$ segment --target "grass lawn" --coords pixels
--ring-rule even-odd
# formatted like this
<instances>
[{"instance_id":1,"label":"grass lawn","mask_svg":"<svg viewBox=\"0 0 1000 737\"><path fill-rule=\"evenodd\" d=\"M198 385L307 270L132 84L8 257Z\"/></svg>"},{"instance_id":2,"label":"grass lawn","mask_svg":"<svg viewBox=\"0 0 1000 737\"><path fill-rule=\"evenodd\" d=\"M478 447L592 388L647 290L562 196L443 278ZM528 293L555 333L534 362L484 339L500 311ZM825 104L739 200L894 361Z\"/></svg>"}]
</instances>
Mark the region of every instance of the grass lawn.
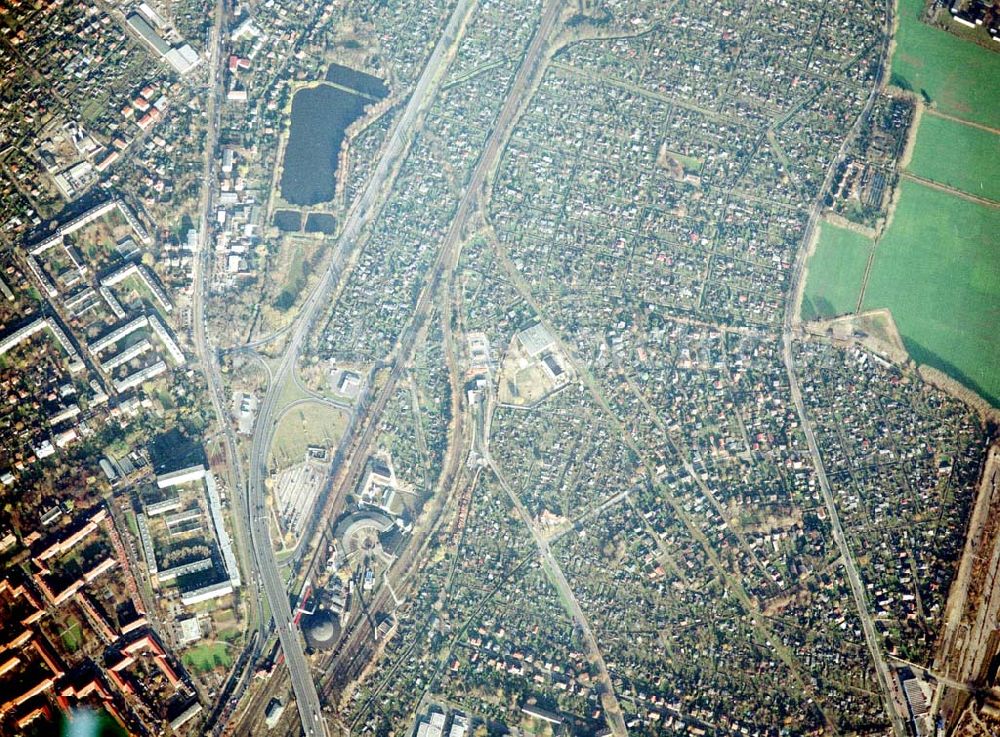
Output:
<instances>
[{"instance_id":1,"label":"grass lawn","mask_svg":"<svg viewBox=\"0 0 1000 737\"><path fill-rule=\"evenodd\" d=\"M92 97L82 105L81 116L84 122L89 124L94 122L105 111L110 95L107 93L99 93L97 97Z\"/></svg>"},{"instance_id":2,"label":"grass lawn","mask_svg":"<svg viewBox=\"0 0 1000 737\"><path fill-rule=\"evenodd\" d=\"M128 528L135 538L139 538L139 533L136 517L134 511L130 510L125 510L125 517Z\"/></svg>"},{"instance_id":3,"label":"grass lawn","mask_svg":"<svg viewBox=\"0 0 1000 737\"><path fill-rule=\"evenodd\" d=\"M82 629L79 621L73 618L67 624L66 628L60 635L63 645L68 652L72 653L78 650L82 644Z\"/></svg>"},{"instance_id":4,"label":"grass lawn","mask_svg":"<svg viewBox=\"0 0 1000 737\"><path fill-rule=\"evenodd\" d=\"M693 172L697 172L701 170L703 163L701 159L691 156L664 149L663 152L666 156L675 160L683 166L687 170Z\"/></svg>"},{"instance_id":5,"label":"grass lawn","mask_svg":"<svg viewBox=\"0 0 1000 737\"><path fill-rule=\"evenodd\" d=\"M921 121L913 154L907 169L917 175L978 196L1000 201L1000 136L981 129L931 115L925 114Z\"/></svg>"},{"instance_id":6,"label":"grass lawn","mask_svg":"<svg viewBox=\"0 0 1000 737\"><path fill-rule=\"evenodd\" d=\"M803 320L832 317L853 312L856 307L873 240L863 235L827 222L821 222L819 239L814 252L809 260L807 278L801 311Z\"/></svg>"},{"instance_id":7,"label":"grass lawn","mask_svg":"<svg viewBox=\"0 0 1000 737\"><path fill-rule=\"evenodd\" d=\"M236 625L237 620L233 611L230 607L223 609L215 609L211 614L214 624L220 631L228 625Z\"/></svg>"},{"instance_id":8,"label":"grass lawn","mask_svg":"<svg viewBox=\"0 0 1000 737\"><path fill-rule=\"evenodd\" d=\"M959 38L943 30L931 27L922 21L924 0L897 0L898 29L895 36L896 46L891 62L891 80L894 85L910 89L919 94L923 91L942 111L960 118L1000 128L1000 85L995 84L1000 75L1000 54Z\"/></svg>"},{"instance_id":9,"label":"grass lawn","mask_svg":"<svg viewBox=\"0 0 1000 737\"><path fill-rule=\"evenodd\" d=\"M133 299L131 293L133 292L140 298L146 308L151 308L154 313L162 317L162 305L143 280L137 275L131 275L121 282L119 289L122 290L115 295L130 301Z\"/></svg>"},{"instance_id":10,"label":"grass lawn","mask_svg":"<svg viewBox=\"0 0 1000 737\"><path fill-rule=\"evenodd\" d=\"M58 726L42 732L30 732L35 735L45 733L61 735L91 735L95 737L129 737L129 731L123 727L103 708L95 709L82 708L72 710L72 719L65 713L60 713L58 717Z\"/></svg>"},{"instance_id":11,"label":"grass lawn","mask_svg":"<svg viewBox=\"0 0 1000 737\"><path fill-rule=\"evenodd\" d=\"M987 207L908 181L901 182L901 196L892 224L878 243L863 305L863 309L890 308L908 350L916 361L936 367L981 394L994 405L1000 406L1000 354L996 339L1000 316L1000 250L996 245L996 234L1000 228L1000 210Z\"/></svg>"},{"instance_id":12,"label":"grass lawn","mask_svg":"<svg viewBox=\"0 0 1000 737\"><path fill-rule=\"evenodd\" d=\"M276 415L280 413L283 408L292 403L310 398L310 395L303 391L293 379L289 377L281 388L276 407ZM277 363L275 360L272 364L272 369L276 369Z\"/></svg>"},{"instance_id":13,"label":"grass lawn","mask_svg":"<svg viewBox=\"0 0 1000 737\"><path fill-rule=\"evenodd\" d=\"M341 438L346 421L346 415L341 411L318 402L309 402L294 407L283 415L275 431L271 451L272 461L283 468L304 461L307 445L320 445L331 447Z\"/></svg>"},{"instance_id":14,"label":"grass lawn","mask_svg":"<svg viewBox=\"0 0 1000 737\"><path fill-rule=\"evenodd\" d=\"M218 666L227 667L234 661L228 652L227 644L223 642L216 642L195 647L184 654L182 660L186 666L197 672L207 672Z\"/></svg>"}]
</instances>

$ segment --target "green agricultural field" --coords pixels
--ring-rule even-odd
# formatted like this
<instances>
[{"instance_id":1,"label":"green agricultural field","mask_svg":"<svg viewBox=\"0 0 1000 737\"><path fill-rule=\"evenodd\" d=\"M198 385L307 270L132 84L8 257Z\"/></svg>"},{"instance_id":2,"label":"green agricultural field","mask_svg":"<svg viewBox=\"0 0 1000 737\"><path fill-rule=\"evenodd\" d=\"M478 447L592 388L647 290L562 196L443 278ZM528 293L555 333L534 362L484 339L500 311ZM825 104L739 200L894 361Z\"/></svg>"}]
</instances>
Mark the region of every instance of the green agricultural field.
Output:
<instances>
[{"instance_id":1,"label":"green agricultural field","mask_svg":"<svg viewBox=\"0 0 1000 737\"><path fill-rule=\"evenodd\" d=\"M227 644L223 642L215 642L192 648L184 654L182 659L185 665L196 672L206 672L220 666L226 668L232 664L233 660L229 654Z\"/></svg>"},{"instance_id":2,"label":"green agricultural field","mask_svg":"<svg viewBox=\"0 0 1000 737\"><path fill-rule=\"evenodd\" d=\"M807 278L801 311L802 320L833 317L855 311L873 240L863 235L824 221L820 226L819 238L814 252L809 260Z\"/></svg>"},{"instance_id":3,"label":"green agricultural field","mask_svg":"<svg viewBox=\"0 0 1000 737\"><path fill-rule=\"evenodd\" d=\"M1000 209L985 206L909 181L902 181L900 200L892 223L878 243L864 299L863 309L890 308L911 357L921 363L930 365L946 372L1000 407L1000 368L996 338L1000 317L1000 250L996 246L996 233L1000 231Z\"/></svg>"},{"instance_id":4,"label":"green agricultural field","mask_svg":"<svg viewBox=\"0 0 1000 737\"><path fill-rule=\"evenodd\" d=\"M897 0L898 27L895 36L896 47L891 62L891 80L894 85L925 94L941 111L963 119L1000 128L1000 86L995 83L1000 76L1000 54L959 38L943 30L932 27L922 21L925 0Z\"/></svg>"},{"instance_id":5,"label":"green agricultural field","mask_svg":"<svg viewBox=\"0 0 1000 737\"><path fill-rule=\"evenodd\" d=\"M1000 201L1000 136L981 129L932 115L925 114L922 118L917 135L916 143L908 170L917 175L978 196Z\"/></svg>"}]
</instances>

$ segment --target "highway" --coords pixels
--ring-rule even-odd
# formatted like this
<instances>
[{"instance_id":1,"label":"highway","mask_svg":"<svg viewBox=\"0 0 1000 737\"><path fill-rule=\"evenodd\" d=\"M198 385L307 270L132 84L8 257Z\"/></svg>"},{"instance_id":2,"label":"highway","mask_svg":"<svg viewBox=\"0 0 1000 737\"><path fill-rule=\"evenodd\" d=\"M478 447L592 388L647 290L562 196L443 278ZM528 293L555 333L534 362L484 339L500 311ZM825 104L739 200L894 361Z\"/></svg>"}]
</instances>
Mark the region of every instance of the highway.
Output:
<instances>
[{"instance_id":1,"label":"highway","mask_svg":"<svg viewBox=\"0 0 1000 737\"><path fill-rule=\"evenodd\" d=\"M288 335L287 344L258 412L245 485L236 471L236 483L244 484L246 495L240 521L249 534L255 572L270 606L289 673L303 731L310 737L328 732L320 713L321 706L292 617L286 587L278 569L270 538L264 482L282 386L295 378L294 369L310 329L326 306L364 227L377 217L380 201L391 185L394 168L402 159L418 127L420 115L429 107L443 76L462 27L474 5L474 0L460 0L420 77L366 187L350 211L326 272L305 302ZM453 267L460 247L462 230L491 167L495 164L558 15L559 3L550 1L487 144L478 161L436 263L415 308L413 318L397 343L388 387L396 384L432 304L437 286L445 269ZM207 245L211 194L215 180L214 160L206 159L204 196L201 225L202 251L196 265L194 312L195 341L209 380L212 400L231 449L235 450L235 441L225 413L225 403L214 355L205 334L204 303L210 251ZM213 124L212 140L217 136L217 51L210 72L211 99L209 118ZM377 423L370 421L355 446L351 466L365 453ZM390 391L382 391L369 416L376 419ZM207 149L214 152L214 142Z\"/></svg>"},{"instance_id":2,"label":"highway","mask_svg":"<svg viewBox=\"0 0 1000 737\"><path fill-rule=\"evenodd\" d=\"M278 569L270 538L265 502L266 493L264 481L281 390L292 375L306 337L316 318L328 305L329 291L335 286L364 226L373 221L378 213L378 202L386 184L391 183L394 165L401 161L418 126L418 117L429 105L439 85L462 26L473 5L472 0L460 0L419 79L373 173L360 197L349 214L334 251L329 268L305 302L289 336L288 343L259 409L250 452L248 480L246 487L246 508L249 512L249 532L255 567L275 620L278 636L288 669L301 722L306 735L328 734L326 725L320 714L320 701L292 617L286 588Z\"/></svg>"},{"instance_id":3,"label":"highway","mask_svg":"<svg viewBox=\"0 0 1000 737\"><path fill-rule=\"evenodd\" d=\"M310 721L319 703L292 621L287 595L278 572L269 538L263 482L280 388L292 377L299 353L319 311L327 306L327 297L363 226L377 215L375 206L392 167L411 139L415 120L439 82L451 46L458 38L459 28L472 7L472 0L465 0L457 6L432 55L372 177L347 220L330 267L318 287L307 300L289 338L289 342L259 412L251 454L247 506L251 510L250 529L257 567L277 622L279 638L288 664L301 718L308 735L310 725L322 726L322 722ZM534 38L524 58L492 132L472 174L428 280L420 294L411 321L398 340L389 377L369 411L366 426L353 447L348 472L341 477L346 481L352 478L352 470L365 460L365 451L374 436L381 411L399 379L431 309L442 275L456 263L465 223L472 211L488 174L499 158L505 139L521 107L558 16L560 1L548 2Z\"/></svg>"},{"instance_id":4,"label":"highway","mask_svg":"<svg viewBox=\"0 0 1000 737\"><path fill-rule=\"evenodd\" d=\"M875 631L874 622L869 609L864 585L843 529L832 490L829 483L810 417L806 411L795 367L792 347L796 331L796 304L806 265L808 246L823 211L823 197L830 189L835 171L843 160L847 147L867 120L881 86L887 64L888 47L892 25L892 2L886 4L885 39L878 72L865 107L844 139L840 148L827 170L806 226L801 246L796 256L782 328L782 353L788 376L791 396L799 418L820 486L834 539L840 554L876 672L886 709L895 735L902 737L908 734L902 714L906 713L906 704L899 704L899 689L895 687L895 675L888 665Z\"/></svg>"}]
</instances>

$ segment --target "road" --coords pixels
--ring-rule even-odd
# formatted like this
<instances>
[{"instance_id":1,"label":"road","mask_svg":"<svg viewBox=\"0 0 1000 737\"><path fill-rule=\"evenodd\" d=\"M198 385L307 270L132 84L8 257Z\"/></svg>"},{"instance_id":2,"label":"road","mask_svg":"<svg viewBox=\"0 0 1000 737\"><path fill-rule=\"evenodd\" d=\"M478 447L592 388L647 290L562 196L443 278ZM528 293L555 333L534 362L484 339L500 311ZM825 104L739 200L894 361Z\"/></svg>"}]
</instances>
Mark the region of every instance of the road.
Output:
<instances>
[{"instance_id":1,"label":"road","mask_svg":"<svg viewBox=\"0 0 1000 737\"><path fill-rule=\"evenodd\" d=\"M1000 203L993 199L976 195L927 178L916 174L912 172L907 171L900 174L901 179L915 182L927 187L989 208L1000 209Z\"/></svg>"},{"instance_id":2,"label":"road","mask_svg":"<svg viewBox=\"0 0 1000 737\"><path fill-rule=\"evenodd\" d=\"M213 210L216 185L216 155L220 125L220 106L223 94L223 77L220 73L224 4L221 0L215 6L209 45L206 51L208 72L206 102L207 131L204 152L199 224L199 251L193 260L192 321L193 345L208 386L210 398L224 444L228 470L228 486L234 490L243 487L242 473L235 436L228 418L223 385L215 354L210 345L206 328L205 303L212 250L209 246L210 230L210 214ZM226 707L225 702L233 688L238 688L259 652L259 643L265 638L254 635L235 665L206 726L207 731L217 726L216 720ZM247 528L246 513L239 494L232 494L231 499L235 520L233 525L236 548L241 558L240 564L246 572L251 568L245 555L246 545L242 543L241 531ZM254 596L256 603L256 620L263 631L264 626L261 602Z\"/></svg>"},{"instance_id":3,"label":"road","mask_svg":"<svg viewBox=\"0 0 1000 737\"><path fill-rule=\"evenodd\" d=\"M501 471L491 457L487 456L487 462L499 482L507 494L522 520L531 533L545 569L559 593L562 600L568 604L574 623L580 630L588 649L598 668L598 677L604 687L601 697L612 734L616 737L624 737L628 734L623 715L615 694L612 681L603 656L588 620L578 602L570 585L557 561L551 552L548 541L538 530L530 514L515 491L510 487Z\"/></svg>"},{"instance_id":4,"label":"road","mask_svg":"<svg viewBox=\"0 0 1000 737\"><path fill-rule=\"evenodd\" d=\"M875 631L874 622L869 609L864 586L855 559L847 541L815 437L811 420L806 413L792 357L792 332L786 332L783 337L783 354L789 378L791 395L796 408L819 481L835 542L840 554L875 668L894 732L899 737L904 737L907 733L903 720L892 696L895 690L891 686L894 676L887 664Z\"/></svg>"},{"instance_id":5,"label":"road","mask_svg":"<svg viewBox=\"0 0 1000 737\"><path fill-rule=\"evenodd\" d=\"M893 687L895 675L888 665L875 631L874 622L869 609L864 586L854 557L846 538L816 439L811 419L806 411L794 362L792 346L796 331L796 297L804 275L808 245L824 208L823 196L830 189L835 172L842 161L848 146L867 119L881 86L887 64L888 42L891 37L892 19L892 4L887 2L884 32L886 43L883 47L877 76L865 107L854 123L829 167L807 223L800 248L795 261L782 329L782 353L789 381L791 396L797 412L821 489L834 540L841 557L877 676L885 705L895 736L902 737L908 734L904 721L898 700L899 689Z\"/></svg>"},{"instance_id":6,"label":"road","mask_svg":"<svg viewBox=\"0 0 1000 737\"><path fill-rule=\"evenodd\" d=\"M462 25L473 4L471 0L460 0L419 79L371 177L345 222L328 269L315 289L306 300L289 335L288 343L259 409L250 455L248 481L246 485L246 507L249 511L249 533L256 568L276 624L278 636L289 672L299 714L306 735L327 734L326 725L320 714L320 700L303 652L302 645L292 619L287 590L279 573L270 538L265 503L264 481L281 390L292 374L306 337L316 318L328 305L328 296L350 254L357 246L358 237L364 226L373 221L378 213L377 205L385 185L391 182L394 165L401 160L417 128L418 117L426 108L436 92Z\"/></svg>"},{"instance_id":7,"label":"road","mask_svg":"<svg viewBox=\"0 0 1000 737\"><path fill-rule=\"evenodd\" d=\"M274 617L277 632L289 672L300 718L306 735L326 734L326 725L320 714L320 703L293 620L286 588L279 572L270 539L264 482L281 389L294 375L295 367L308 333L322 310L326 308L331 288L336 285L364 227L377 216L379 203L396 163L402 158L417 128L418 118L433 98L460 30L473 6L473 0L460 0L419 79L371 177L348 216L328 268L315 289L306 300L288 336L287 344L259 410L250 453L245 505L248 517L242 520L249 531L255 569ZM400 337L395 351L390 378L370 412L370 418L377 418L400 374L428 315L443 272L453 266L460 245L462 230L489 172L497 160L548 37L558 17L559 2L550 2L543 14L540 25L471 178L433 270L419 299L409 326ZM203 306L208 249L203 249L196 289L196 341L207 367L214 367L214 358L204 335ZM354 450L352 466L362 457L378 423L370 420ZM213 403L222 419L224 402L216 371L206 368L213 388ZM203 239L208 237L207 225L211 202L206 202L202 224ZM214 186L212 164L206 163L206 185Z\"/></svg>"}]
</instances>

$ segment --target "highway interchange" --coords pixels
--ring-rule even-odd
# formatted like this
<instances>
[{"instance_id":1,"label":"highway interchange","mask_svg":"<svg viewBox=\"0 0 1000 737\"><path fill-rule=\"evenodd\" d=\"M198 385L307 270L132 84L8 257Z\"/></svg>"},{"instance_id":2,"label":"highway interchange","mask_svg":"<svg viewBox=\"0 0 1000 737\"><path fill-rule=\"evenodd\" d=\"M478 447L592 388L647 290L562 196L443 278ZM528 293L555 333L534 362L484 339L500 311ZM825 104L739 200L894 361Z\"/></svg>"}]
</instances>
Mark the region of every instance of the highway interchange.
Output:
<instances>
[{"instance_id":1,"label":"highway interchange","mask_svg":"<svg viewBox=\"0 0 1000 737\"><path fill-rule=\"evenodd\" d=\"M362 228L379 214L377 204L418 127L418 118L433 98L459 38L459 31L473 6L472 0L463 0L456 7L412 93L371 179L348 217L327 272L303 306L290 332L286 347L259 410L250 453L248 476L244 483L239 461L231 464L234 488L246 488L246 497L235 505L244 538L248 534L252 557L251 584L259 582L273 617L305 735L327 735L327 726L322 717L319 698L293 621L286 586L279 572L270 539L264 481L281 388L291 379L302 345L351 251L355 248ZM219 120L218 104L222 93L220 84L222 3L218 3L209 62L207 115L212 122L206 152L200 235L201 252L196 261L192 320L196 348L208 379L213 406L226 437L228 458L239 459L230 423L227 419L222 383L215 356L207 338L204 311L211 254L208 223L213 204ZM267 627L259 616L261 628Z\"/></svg>"}]
</instances>

